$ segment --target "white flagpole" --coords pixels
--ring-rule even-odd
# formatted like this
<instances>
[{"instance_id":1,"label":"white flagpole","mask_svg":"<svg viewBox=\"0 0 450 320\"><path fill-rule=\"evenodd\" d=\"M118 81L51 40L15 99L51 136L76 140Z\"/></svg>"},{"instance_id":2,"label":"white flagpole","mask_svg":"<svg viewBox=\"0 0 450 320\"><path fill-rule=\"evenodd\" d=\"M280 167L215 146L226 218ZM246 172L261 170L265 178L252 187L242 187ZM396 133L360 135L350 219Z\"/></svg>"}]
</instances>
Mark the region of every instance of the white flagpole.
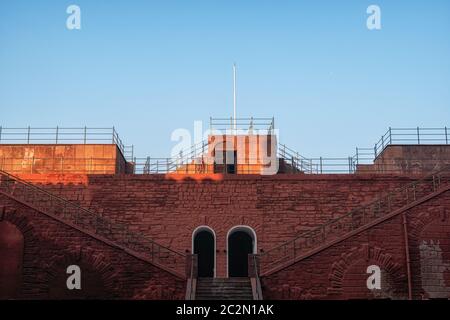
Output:
<instances>
[{"instance_id":1,"label":"white flagpole","mask_svg":"<svg viewBox=\"0 0 450 320\"><path fill-rule=\"evenodd\" d=\"M233 64L233 102L234 120L234 128L235 134L237 133L237 129L236 114L236 64Z\"/></svg>"}]
</instances>

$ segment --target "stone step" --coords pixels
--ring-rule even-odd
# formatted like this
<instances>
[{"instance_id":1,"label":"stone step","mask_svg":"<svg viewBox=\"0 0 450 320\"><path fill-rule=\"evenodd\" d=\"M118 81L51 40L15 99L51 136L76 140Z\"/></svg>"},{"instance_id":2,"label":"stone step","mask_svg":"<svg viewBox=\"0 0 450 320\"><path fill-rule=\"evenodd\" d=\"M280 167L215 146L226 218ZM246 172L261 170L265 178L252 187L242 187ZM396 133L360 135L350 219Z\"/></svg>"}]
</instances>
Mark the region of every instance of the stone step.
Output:
<instances>
[{"instance_id":1,"label":"stone step","mask_svg":"<svg viewBox=\"0 0 450 320\"><path fill-rule=\"evenodd\" d=\"M234 288L239 289L243 289L248 288L250 287L250 283L249 285L243 286L233 286L229 285L217 286L211 286L197 285L197 288L214 288L221 289L219 288L232 289Z\"/></svg>"},{"instance_id":2,"label":"stone step","mask_svg":"<svg viewBox=\"0 0 450 320\"><path fill-rule=\"evenodd\" d=\"M245 291L251 291L251 287L244 287L240 288L232 287L197 287L197 290L200 291L234 291L238 292Z\"/></svg>"},{"instance_id":3,"label":"stone step","mask_svg":"<svg viewBox=\"0 0 450 320\"><path fill-rule=\"evenodd\" d=\"M197 282L196 297L197 300L253 300L253 297L250 279L248 278L199 278Z\"/></svg>"},{"instance_id":4,"label":"stone step","mask_svg":"<svg viewBox=\"0 0 450 320\"><path fill-rule=\"evenodd\" d=\"M196 291L196 294L199 295L252 295L252 293L251 291L239 292L234 291L230 292L222 291Z\"/></svg>"},{"instance_id":5,"label":"stone step","mask_svg":"<svg viewBox=\"0 0 450 320\"><path fill-rule=\"evenodd\" d=\"M251 296L213 296L215 297L209 296L196 296L196 300L253 300L253 297Z\"/></svg>"}]
</instances>

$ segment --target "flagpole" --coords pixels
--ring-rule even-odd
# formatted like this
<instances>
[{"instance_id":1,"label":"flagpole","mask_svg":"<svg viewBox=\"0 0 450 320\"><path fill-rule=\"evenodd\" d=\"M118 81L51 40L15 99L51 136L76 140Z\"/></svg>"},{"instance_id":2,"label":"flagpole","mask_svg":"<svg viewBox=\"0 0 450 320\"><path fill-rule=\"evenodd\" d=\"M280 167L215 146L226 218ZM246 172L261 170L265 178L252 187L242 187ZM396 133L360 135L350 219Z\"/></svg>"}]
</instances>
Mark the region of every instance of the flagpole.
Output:
<instances>
[{"instance_id":1,"label":"flagpole","mask_svg":"<svg viewBox=\"0 0 450 320\"><path fill-rule=\"evenodd\" d=\"M234 123L234 134L238 133L237 132L236 112L236 64L233 64L233 99Z\"/></svg>"}]
</instances>

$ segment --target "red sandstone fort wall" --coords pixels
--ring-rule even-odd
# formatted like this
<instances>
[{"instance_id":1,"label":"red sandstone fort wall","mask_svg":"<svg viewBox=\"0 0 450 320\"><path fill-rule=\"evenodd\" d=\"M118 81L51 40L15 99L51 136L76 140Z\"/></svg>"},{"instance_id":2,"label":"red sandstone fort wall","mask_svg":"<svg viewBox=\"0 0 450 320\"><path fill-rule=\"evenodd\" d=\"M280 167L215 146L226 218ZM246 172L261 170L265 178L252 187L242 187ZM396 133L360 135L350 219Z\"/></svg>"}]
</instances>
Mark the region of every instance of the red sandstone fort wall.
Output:
<instances>
[{"instance_id":1,"label":"red sandstone fort wall","mask_svg":"<svg viewBox=\"0 0 450 320\"><path fill-rule=\"evenodd\" d=\"M126 162L119 148L114 144L54 144L56 145L44 144L10 145L0 144L0 170L8 172L12 174L46 174L50 173L71 174L117 174L126 172Z\"/></svg>"},{"instance_id":2,"label":"red sandstone fort wall","mask_svg":"<svg viewBox=\"0 0 450 320\"><path fill-rule=\"evenodd\" d=\"M14 282L0 285L0 297L7 298L34 299L111 299L115 298L128 299L183 299L185 294L185 281L171 274L137 258L110 244L99 241L81 232L0 194L0 224L14 228L23 235L24 243L23 256L21 268L21 278L14 288ZM69 265L77 265L81 267L83 280L81 290L67 290L66 281L68 276L66 270ZM2 250L7 250L7 246L0 246L0 257L4 257Z\"/></svg>"},{"instance_id":3,"label":"red sandstone fort wall","mask_svg":"<svg viewBox=\"0 0 450 320\"><path fill-rule=\"evenodd\" d=\"M266 251L304 231L344 214L353 208L374 199L381 192L391 190L412 181L413 177L396 176L332 175L310 176L209 176L81 175L21 175L25 178L115 221L128 224L132 230L147 235L162 244L180 252L190 251L192 230L201 225L207 225L215 230L217 241L217 277L226 277L226 233L235 225L248 225L256 231L258 249ZM186 283L175 276L53 220L2 195L0 199L0 206L5 207L0 220L15 225L24 236L24 251L22 283L19 296L28 298L63 297L67 292L57 292L63 280L64 268L68 263L81 264L88 274L87 289L80 297L163 298L183 298ZM325 298L347 299L360 298L392 298L403 299L408 297L408 278L403 221L400 215L390 219L275 273L263 277L264 298L284 299ZM450 224L449 219L450 195L448 191L406 211L409 249L411 260L411 280L414 298L440 298L449 296L450 280ZM365 269L369 263L381 266L383 289L375 295L364 287L367 276Z\"/></svg>"},{"instance_id":4,"label":"red sandstone fort wall","mask_svg":"<svg viewBox=\"0 0 450 320\"><path fill-rule=\"evenodd\" d=\"M411 181L409 177L332 175L310 176L289 175L264 177L258 176L225 176L219 175L207 176L203 175L187 176L170 176L120 175L72 176L68 179L60 175L22 175L21 178L31 179L36 183L40 183L52 192L74 201L114 221L129 225L131 230L144 234L161 244L183 253L191 250L193 232L198 226L207 225L215 231L217 244L217 276L222 277L226 276L226 242L228 230L237 225L248 225L256 231L258 251L270 249L290 239L296 235L342 215L354 208L370 201L381 192L392 190ZM67 184L66 181L77 181L81 184Z\"/></svg>"},{"instance_id":5,"label":"red sandstone fort wall","mask_svg":"<svg viewBox=\"0 0 450 320\"><path fill-rule=\"evenodd\" d=\"M411 272L410 277L413 299L434 298L450 298L450 221L448 208L450 207L450 190L443 194L405 212L407 221L406 230L409 247L405 247L405 232L402 216L397 216L328 248L285 269L264 278L262 287L267 299L372 299L376 298L393 299L408 299L408 277L406 252L409 251ZM368 277L367 268L371 265L379 265L382 273L382 290L374 292L367 290L366 282Z\"/></svg>"}]
</instances>

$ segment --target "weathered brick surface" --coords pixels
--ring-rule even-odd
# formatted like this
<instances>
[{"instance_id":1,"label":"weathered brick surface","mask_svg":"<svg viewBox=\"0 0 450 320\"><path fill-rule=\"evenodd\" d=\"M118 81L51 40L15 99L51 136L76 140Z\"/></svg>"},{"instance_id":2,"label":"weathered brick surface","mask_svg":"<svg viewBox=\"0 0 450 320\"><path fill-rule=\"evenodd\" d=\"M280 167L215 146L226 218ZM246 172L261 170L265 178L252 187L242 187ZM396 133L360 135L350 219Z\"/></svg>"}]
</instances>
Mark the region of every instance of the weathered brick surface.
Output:
<instances>
[{"instance_id":1,"label":"weathered brick surface","mask_svg":"<svg viewBox=\"0 0 450 320\"><path fill-rule=\"evenodd\" d=\"M263 279L263 288L266 298L279 299L354 299L381 298L408 299L408 278L406 252L408 247L410 257L412 292L413 298L450 298L450 248L449 244L450 234L449 210L450 206L450 192L449 191L406 212L408 241L409 247L405 246L403 220L401 214L395 217L343 241ZM366 281L369 276L366 272L369 265L378 265L382 272L382 289L373 291L367 289Z\"/></svg>"},{"instance_id":2,"label":"weathered brick surface","mask_svg":"<svg viewBox=\"0 0 450 320\"><path fill-rule=\"evenodd\" d=\"M192 243L192 233L197 226L206 225L212 228L216 235L217 277L226 277L226 241L228 231L236 225L246 225L256 230L258 250L266 251L292 238L300 232L308 230L374 199L380 193L409 183L417 177L370 175L322 175L236 176L204 175L185 176L143 175L21 175L26 179L115 221L127 224L133 231L146 235L158 242L180 252L190 252ZM369 298L373 297L404 298L408 297L407 274L402 218L398 216L264 279L264 294L266 298L300 299L305 298ZM0 205L8 205L8 216L19 216L25 220L36 240L32 244L26 240L24 276L31 270L45 273L40 261L47 261L55 271L58 265L66 264L66 256L79 257L84 248L95 248L95 253L87 253L85 268L102 274L103 269L94 263L96 253L112 269L114 276L92 277L92 288L105 288L105 292L92 289L96 296L164 298L170 291L170 297L182 298L185 283L171 275L79 233L19 206L4 197L0 197ZM411 230L410 241L414 297L442 297L446 292L442 285L449 287L447 266L449 257L448 228L440 229L443 223L433 222L425 224L419 217L424 213L446 215L450 204L446 193L408 212L408 226ZM365 291L366 268L369 263L379 265L383 271L383 284L387 284L386 290L379 292ZM22 292L24 297L48 296L48 278L42 279L38 286L29 273ZM434 281L434 266L417 267L418 262L431 255L435 256L443 276ZM54 276L51 283L59 283L63 280ZM414 233L421 225L423 229L414 239ZM421 286L425 280L426 290Z\"/></svg>"},{"instance_id":3,"label":"weathered brick surface","mask_svg":"<svg viewBox=\"0 0 450 320\"><path fill-rule=\"evenodd\" d=\"M146 235L161 244L182 252L191 251L192 233L197 226L208 225L215 231L217 240L217 276L222 277L226 276L226 239L228 231L236 225L248 225L256 231L257 236L258 250L267 250L288 240L300 232L308 230L331 219L346 213L351 209L371 200L381 192L398 187L412 181L414 177L330 175L310 176L305 175L261 176L247 176L197 175L190 176L138 175L102 175L88 176L87 182L82 175L75 179L81 184L58 183L62 177L57 175L25 175L21 178L29 179L68 199L78 202L84 206L116 221L128 224L131 229Z\"/></svg>"},{"instance_id":4,"label":"weathered brick surface","mask_svg":"<svg viewBox=\"0 0 450 320\"><path fill-rule=\"evenodd\" d=\"M98 298L103 299L117 298L130 299L137 297L144 299L180 299L184 297L185 291L185 281L148 263L134 257L115 247L106 244L16 202L0 194L0 204L3 208L0 223L6 223L13 224L24 236L23 273L18 295L13 298L30 299ZM67 275L66 270L69 265L80 265L82 272L82 291L68 291L66 285Z\"/></svg>"}]
</instances>

